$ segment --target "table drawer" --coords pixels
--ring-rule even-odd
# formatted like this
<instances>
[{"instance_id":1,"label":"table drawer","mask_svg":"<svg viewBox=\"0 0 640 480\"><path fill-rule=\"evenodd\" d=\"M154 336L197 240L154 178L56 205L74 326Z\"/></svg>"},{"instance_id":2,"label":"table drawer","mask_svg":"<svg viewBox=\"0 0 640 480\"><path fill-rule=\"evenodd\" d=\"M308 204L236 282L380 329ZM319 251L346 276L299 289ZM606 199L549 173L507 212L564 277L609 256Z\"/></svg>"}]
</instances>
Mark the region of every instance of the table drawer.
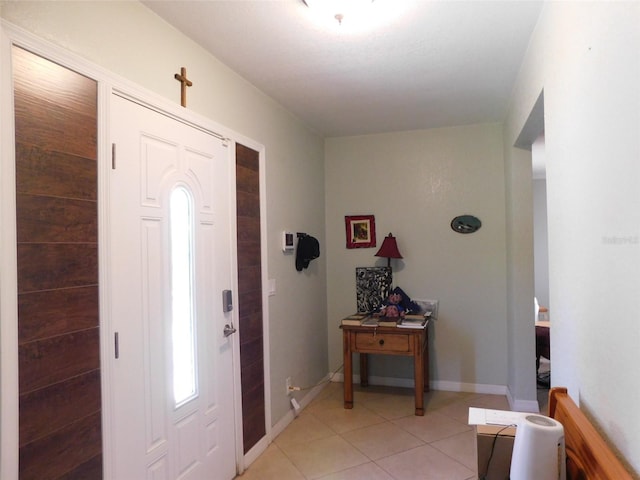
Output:
<instances>
[{"instance_id":1,"label":"table drawer","mask_svg":"<svg viewBox=\"0 0 640 480\"><path fill-rule=\"evenodd\" d=\"M369 332L357 332L355 335L355 349L358 351L367 351L373 353L377 352L381 353L388 352L409 352L410 350L409 335L401 334L385 334Z\"/></svg>"}]
</instances>

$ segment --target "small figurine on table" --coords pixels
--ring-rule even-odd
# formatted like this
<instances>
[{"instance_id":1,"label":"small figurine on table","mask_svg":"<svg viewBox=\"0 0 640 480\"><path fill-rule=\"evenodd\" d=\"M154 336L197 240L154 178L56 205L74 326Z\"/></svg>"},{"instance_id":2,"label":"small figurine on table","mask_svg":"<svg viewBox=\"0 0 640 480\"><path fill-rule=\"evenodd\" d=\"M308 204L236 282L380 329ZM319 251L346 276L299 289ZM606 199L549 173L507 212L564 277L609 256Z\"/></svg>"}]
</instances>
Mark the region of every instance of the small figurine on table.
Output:
<instances>
[{"instance_id":1,"label":"small figurine on table","mask_svg":"<svg viewBox=\"0 0 640 480\"><path fill-rule=\"evenodd\" d=\"M400 294L396 293L391 293L388 297L380 311L381 316L394 318L401 317L405 317L405 311L401 304L402 298Z\"/></svg>"}]
</instances>

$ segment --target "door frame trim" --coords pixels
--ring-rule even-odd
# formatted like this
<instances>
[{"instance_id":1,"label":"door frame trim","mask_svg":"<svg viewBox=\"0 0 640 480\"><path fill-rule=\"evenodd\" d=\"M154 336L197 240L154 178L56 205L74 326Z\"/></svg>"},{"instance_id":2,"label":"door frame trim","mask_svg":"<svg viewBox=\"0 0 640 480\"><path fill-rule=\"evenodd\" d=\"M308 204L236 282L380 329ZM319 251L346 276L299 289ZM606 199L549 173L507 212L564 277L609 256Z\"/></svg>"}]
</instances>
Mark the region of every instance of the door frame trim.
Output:
<instances>
[{"instance_id":1,"label":"door frame trim","mask_svg":"<svg viewBox=\"0 0 640 480\"><path fill-rule=\"evenodd\" d=\"M104 479L111 479L112 447L112 432L106 427L112 424L110 381L112 377L113 342L109 306L109 273L106 269L109 256L108 231L108 174L111 163L111 147L109 143L109 102L111 95L115 93L200 129L226 139L233 150L230 155L233 162L230 206L233 210L230 225L234 290L238 292L237 267L235 165L235 142L240 143L259 152L260 174L261 239L262 285L267 285L267 262L265 146L208 118L173 103L169 100L0 18L0 138L0 183L2 195L0 199L0 221L3 226L0 236L0 313L2 320L0 327L0 426L0 479L18 480L18 447L19 429L17 319L17 272L15 202L15 133L14 129L11 49L14 45L28 50L96 81L98 86L98 152L98 216L100 304L100 358L101 364ZM263 286L262 299L263 304L266 437L247 455L243 455L239 336L235 335L233 342L233 368L236 469L241 474L256 447L260 446L258 454L263 452L271 439L271 413L270 382L268 297ZM233 316L236 326L238 313L235 309Z\"/></svg>"},{"instance_id":2,"label":"door frame trim","mask_svg":"<svg viewBox=\"0 0 640 480\"><path fill-rule=\"evenodd\" d=\"M0 144L0 223L3 227L0 231L0 314L0 395L0 428L0 478L11 480L18 479L19 439L19 427L18 423L19 407L18 393L19 383L18 379L17 270L15 168L15 147L14 110L12 83L11 43L3 24L0 25L0 132L2 140Z\"/></svg>"}]
</instances>

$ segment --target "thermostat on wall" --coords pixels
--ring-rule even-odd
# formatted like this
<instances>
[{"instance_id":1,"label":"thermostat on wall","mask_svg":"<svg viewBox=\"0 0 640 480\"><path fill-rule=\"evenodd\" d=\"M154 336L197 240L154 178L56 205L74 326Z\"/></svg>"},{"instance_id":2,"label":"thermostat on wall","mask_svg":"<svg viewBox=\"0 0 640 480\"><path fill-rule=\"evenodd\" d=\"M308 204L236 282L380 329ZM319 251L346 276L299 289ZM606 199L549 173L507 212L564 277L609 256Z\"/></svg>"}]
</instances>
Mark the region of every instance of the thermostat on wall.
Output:
<instances>
[{"instance_id":1,"label":"thermostat on wall","mask_svg":"<svg viewBox=\"0 0 640 480\"><path fill-rule=\"evenodd\" d=\"M294 249L294 234L291 232L283 231L282 234L282 248L283 252L292 252Z\"/></svg>"}]
</instances>

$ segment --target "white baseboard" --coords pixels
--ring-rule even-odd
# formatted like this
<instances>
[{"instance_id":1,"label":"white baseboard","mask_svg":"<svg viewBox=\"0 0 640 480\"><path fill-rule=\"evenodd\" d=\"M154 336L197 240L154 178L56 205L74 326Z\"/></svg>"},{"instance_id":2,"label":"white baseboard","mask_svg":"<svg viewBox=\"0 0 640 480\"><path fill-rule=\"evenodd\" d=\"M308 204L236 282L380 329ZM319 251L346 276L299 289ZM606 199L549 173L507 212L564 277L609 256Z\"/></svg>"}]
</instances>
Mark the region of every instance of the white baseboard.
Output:
<instances>
[{"instance_id":1,"label":"white baseboard","mask_svg":"<svg viewBox=\"0 0 640 480\"><path fill-rule=\"evenodd\" d=\"M273 441L278 435L284 431L289 424L295 419L295 416L293 410L289 410L275 425L272 426L271 433L271 441Z\"/></svg>"},{"instance_id":2,"label":"white baseboard","mask_svg":"<svg viewBox=\"0 0 640 480\"><path fill-rule=\"evenodd\" d=\"M502 385L484 384L476 384L460 382L444 381L435 380L430 382L430 389L434 390L458 392L465 392L482 394L505 395L509 403L510 407L513 411L530 412L539 413L539 406L537 400L532 401L513 398L507 386ZM387 377L369 376L369 385L393 386L397 387L414 388L414 379ZM344 375L340 372L331 379L335 382L344 382ZM353 382L357 384L360 380L358 375L353 375Z\"/></svg>"},{"instance_id":3,"label":"white baseboard","mask_svg":"<svg viewBox=\"0 0 640 480\"><path fill-rule=\"evenodd\" d=\"M439 390L459 392L465 392L482 394L503 395L507 395L507 387L502 385L484 384L476 384L460 382L442 381L433 381L431 384L431 388L435 390Z\"/></svg>"},{"instance_id":4,"label":"white baseboard","mask_svg":"<svg viewBox=\"0 0 640 480\"><path fill-rule=\"evenodd\" d=\"M507 387L500 385L476 384L458 382L440 381L430 381L430 389L436 390L460 392L469 392L485 394L496 394L507 395ZM414 380L410 378L401 378L389 377L369 376L369 385L391 386L409 388L414 388ZM335 374L332 380L336 382L344 382L344 374ZM358 375L353 375L353 382L357 384L360 380Z\"/></svg>"},{"instance_id":5,"label":"white baseboard","mask_svg":"<svg viewBox=\"0 0 640 480\"><path fill-rule=\"evenodd\" d=\"M413 379L389 377L369 376L369 384L372 385L388 386L410 388L414 388L414 383ZM331 380L333 382L344 383L344 373L336 373ZM360 380L359 375L354 375L353 380L354 384L359 384Z\"/></svg>"},{"instance_id":6,"label":"white baseboard","mask_svg":"<svg viewBox=\"0 0 640 480\"><path fill-rule=\"evenodd\" d=\"M537 400L532 401L530 400L514 399L510 391L507 391L507 398L512 411L526 412L539 413L540 407Z\"/></svg>"}]
</instances>

